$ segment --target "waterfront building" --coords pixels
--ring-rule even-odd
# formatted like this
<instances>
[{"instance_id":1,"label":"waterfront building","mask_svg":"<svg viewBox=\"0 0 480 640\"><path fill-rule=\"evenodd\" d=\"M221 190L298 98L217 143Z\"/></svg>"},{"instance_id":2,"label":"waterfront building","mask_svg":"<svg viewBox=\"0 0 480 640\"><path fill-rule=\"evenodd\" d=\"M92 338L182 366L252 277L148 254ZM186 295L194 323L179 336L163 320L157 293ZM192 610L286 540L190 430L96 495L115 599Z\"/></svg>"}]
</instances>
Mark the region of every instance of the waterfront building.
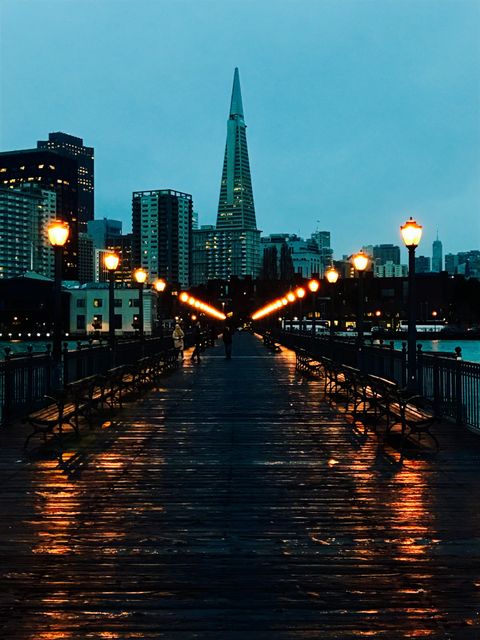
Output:
<instances>
[{"instance_id":1,"label":"waterfront building","mask_svg":"<svg viewBox=\"0 0 480 640\"><path fill-rule=\"evenodd\" d=\"M55 217L64 220L68 223L70 231L68 239L63 251L63 262L62 269L63 277L68 280L78 280L78 178L77 163L74 159L51 150L35 149L0 152L0 186L4 188L15 189L24 184L32 183L43 191L53 191L55 195Z\"/></svg>"},{"instance_id":2,"label":"waterfront building","mask_svg":"<svg viewBox=\"0 0 480 640\"><path fill-rule=\"evenodd\" d=\"M78 211L79 231L84 232L88 221L94 219L94 151L93 147L88 147L83 144L84 139L60 132L49 133L48 141L37 141L37 149L47 149L55 151L60 154L73 158L77 162L78 184Z\"/></svg>"},{"instance_id":3,"label":"waterfront building","mask_svg":"<svg viewBox=\"0 0 480 640\"><path fill-rule=\"evenodd\" d=\"M432 244L432 272L441 272L443 269L443 255L442 242L438 238L438 232L437 234L437 238Z\"/></svg>"},{"instance_id":4,"label":"waterfront building","mask_svg":"<svg viewBox=\"0 0 480 640\"><path fill-rule=\"evenodd\" d=\"M452 275L457 273L458 261L458 255L456 254L449 253L445 255L445 270L451 275Z\"/></svg>"},{"instance_id":5,"label":"waterfront building","mask_svg":"<svg viewBox=\"0 0 480 640\"><path fill-rule=\"evenodd\" d=\"M193 204L191 195L170 189L134 192L132 200L132 214L133 258L135 267L142 267L146 270L151 281L162 278L173 285L187 288L190 284L191 273L192 219Z\"/></svg>"},{"instance_id":6,"label":"waterfront building","mask_svg":"<svg viewBox=\"0 0 480 640\"><path fill-rule=\"evenodd\" d=\"M333 250L331 247L331 233L328 231L317 231L312 234L312 239L316 242L320 256L320 261L321 265L319 271L317 272L320 277L323 277L324 273L333 263Z\"/></svg>"},{"instance_id":7,"label":"waterfront building","mask_svg":"<svg viewBox=\"0 0 480 640\"><path fill-rule=\"evenodd\" d=\"M109 325L109 283L99 282L75 286L68 289L71 297L70 304L70 333L85 336L98 332L108 335ZM117 335L134 334L139 318L139 288L125 288L115 288L115 331ZM156 327L157 295L155 291L145 288L143 295L144 319L144 331L146 335L152 334Z\"/></svg>"}]
</instances>

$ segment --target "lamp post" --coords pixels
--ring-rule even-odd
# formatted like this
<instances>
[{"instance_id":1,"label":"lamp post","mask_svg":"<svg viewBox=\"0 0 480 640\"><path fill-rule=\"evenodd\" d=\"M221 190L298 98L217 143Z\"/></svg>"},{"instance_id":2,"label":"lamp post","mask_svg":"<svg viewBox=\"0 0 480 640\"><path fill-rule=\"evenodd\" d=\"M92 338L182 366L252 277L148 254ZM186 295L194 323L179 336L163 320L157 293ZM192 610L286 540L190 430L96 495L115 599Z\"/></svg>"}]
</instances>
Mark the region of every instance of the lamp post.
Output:
<instances>
[{"instance_id":1,"label":"lamp post","mask_svg":"<svg viewBox=\"0 0 480 640\"><path fill-rule=\"evenodd\" d=\"M47 229L49 241L53 248L54 252L54 314L53 343L52 354L54 379L53 384L54 388L59 388L61 385L61 355L62 321L61 291L62 271L62 264L63 248L69 237L69 227L66 222L59 220L55 220L49 225Z\"/></svg>"},{"instance_id":2,"label":"lamp post","mask_svg":"<svg viewBox=\"0 0 480 640\"><path fill-rule=\"evenodd\" d=\"M295 291L295 295L296 295L300 302L299 309L299 331L301 332L303 328L303 299L306 293L304 288L302 287L298 287Z\"/></svg>"},{"instance_id":3,"label":"lamp post","mask_svg":"<svg viewBox=\"0 0 480 640\"><path fill-rule=\"evenodd\" d=\"M115 356L115 300L114 296L115 280L115 272L118 267L120 258L116 253L107 253L104 258L104 264L108 272L109 284L109 341L111 352L112 365L114 364Z\"/></svg>"},{"instance_id":4,"label":"lamp post","mask_svg":"<svg viewBox=\"0 0 480 640\"><path fill-rule=\"evenodd\" d=\"M312 292L313 302L312 328L312 335L315 336L316 334L316 318L317 298L317 294L320 284L316 279L313 279L308 282L308 289Z\"/></svg>"},{"instance_id":5,"label":"lamp post","mask_svg":"<svg viewBox=\"0 0 480 640\"><path fill-rule=\"evenodd\" d=\"M433 322L434 332L436 335L437 327L437 320L438 312L435 310L433 310L432 312Z\"/></svg>"},{"instance_id":6,"label":"lamp post","mask_svg":"<svg viewBox=\"0 0 480 640\"><path fill-rule=\"evenodd\" d=\"M142 268L137 268L134 273L134 278L138 285L139 291L139 338L143 346L144 336L144 320L143 297L143 286L147 279L147 272Z\"/></svg>"},{"instance_id":7,"label":"lamp post","mask_svg":"<svg viewBox=\"0 0 480 640\"><path fill-rule=\"evenodd\" d=\"M417 223L411 216L405 224L400 227L403 240L408 250L409 256L408 287L408 331L407 354L407 390L413 392L417 391L416 362L416 311L415 307L416 303L415 296L415 250L419 243L422 235L422 226Z\"/></svg>"},{"instance_id":8,"label":"lamp post","mask_svg":"<svg viewBox=\"0 0 480 640\"><path fill-rule=\"evenodd\" d=\"M289 326L290 332L292 332L293 328L293 323L292 319L293 315L293 310L292 306L290 306L289 313ZM291 303L295 301L295 294L291 291L289 291L286 296L288 302Z\"/></svg>"},{"instance_id":9,"label":"lamp post","mask_svg":"<svg viewBox=\"0 0 480 640\"><path fill-rule=\"evenodd\" d=\"M363 355L362 351L363 347L364 310L364 281L363 283L364 272L368 265L369 260L367 255L362 250L353 256L353 264L358 273L358 296L357 319L357 363L360 370L363 368Z\"/></svg>"},{"instance_id":10,"label":"lamp post","mask_svg":"<svg viewBox=\"0 0 480 640\"><path fill-rule=\"evenodd\" d=\"M325 276L332 288L331 296L330 311L330 336L333 337L334 333L334 299L333 288L339 278L339 274L333 266L332 266L326 271Z\"/></svg>"},{"instance_id":11,"label":"lamp post","mask_svg":"<svg viewBox=\"0 0 480 640\"><path fill-rule=\"evenodd\" d=\"M166 287L166 282L162 279L157 279L154 284L154 287L158 294L157 301L157 320L159 321L160 329L160 333L163 338L163 334L162 313L163 313L162 306L162 298L161 294L163 293Z\"/></svg>"}]
</instances>

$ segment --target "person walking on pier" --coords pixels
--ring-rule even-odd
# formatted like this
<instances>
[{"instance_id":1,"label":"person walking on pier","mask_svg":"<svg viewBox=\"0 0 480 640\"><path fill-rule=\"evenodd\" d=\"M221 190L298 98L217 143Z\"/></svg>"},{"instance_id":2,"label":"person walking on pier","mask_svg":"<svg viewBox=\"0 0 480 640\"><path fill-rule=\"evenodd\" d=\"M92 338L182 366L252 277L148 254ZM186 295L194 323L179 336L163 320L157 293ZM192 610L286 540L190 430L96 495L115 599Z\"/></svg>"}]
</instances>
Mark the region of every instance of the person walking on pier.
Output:
<instances>
[{"instance_id":1,"label":"person walking on pier","mask_svg":"<svg viewBox=\"0 0 480 640\"><path fill-rule=\"evenodd\" d=\"M225 356L227 360L231 359L233 336L232 329L227 325L224 326L222 339L223 339L225 350Z\"/></svg>"},{"instance_id":2,"label":"person walking on pier","mask_svg":"<svg viewBox=\"0 0 480 640\"><path fill-rule=\"evenodd\" d=\"M193 333L194 345L194 349L192 353L191 359L193 362L196 358L198 363L201 359L200 354L202 347L202 333L201 326L200 322L197 322L194 328Z\"/></svg>"},{"instance_id":3,"label":"person walking on pier","mask_svg":"<svg viewBox=\"0 0 480 640\"><path fill-rule=\"evenodd\" d=\"M179 324L180 323L176 323L172 336L174 343L174 347L178 352L179 356L183 361L184 357L184 337L185 335Z\"/></svg>"}]
</instances>

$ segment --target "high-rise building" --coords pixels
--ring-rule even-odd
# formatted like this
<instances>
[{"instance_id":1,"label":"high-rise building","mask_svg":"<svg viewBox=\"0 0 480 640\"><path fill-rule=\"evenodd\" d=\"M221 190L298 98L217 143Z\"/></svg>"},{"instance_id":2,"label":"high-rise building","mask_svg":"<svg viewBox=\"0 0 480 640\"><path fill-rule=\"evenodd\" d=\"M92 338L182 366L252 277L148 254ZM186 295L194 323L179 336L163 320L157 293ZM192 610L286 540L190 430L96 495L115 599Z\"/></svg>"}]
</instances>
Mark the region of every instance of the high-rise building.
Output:
<instances>
[{"instance_id":1,"label":"high-rise building","mask_svg":"<svg viewBox=\"0 0 480 640\"><path fill-rule=\"evenodd\" d=\"M117 269L115 272L115 282L119 284L130 284L132 281L132 276L134 267L132 255L133 234L128 234L117 236L110 236L106 238L106 249L119 255L120 261Z\"/></svg>"},{"instance_id":2,"label":"high-rise building","mask_svg":"<svg viewBox=\"0 0 480 640\"><path fill-rule=\"evenodd\" d=\"M373 259L376 264L380 265L384 265L388 262L391 262L396 265L400 265L400 247L396 245L390 244L382 244L373 246Z\"/></svg>"},{"instance_id":3,"label":"high-rise building","mask_svg":"<svg viewBox=\"0 0 480 640\"><path fill-rule=\"evenodd\" d=\"M257 228L246 136L246 132L238 68L235 68L229 115L227 123L227 136L221 182L216 230L209 227L203 227L193 232L194 239L192 265L194 285L212 279L227 279L231 276L243 277L248 276L258 277L261 268L260 247L260 232Z\"/></svg>"},{"instance_id":4,"label":"high-rise building","mask_svg":"<svg viewBox=\"0 0 480 640\"><path fill-rule=\"evenodd\" d=\"M192 228L191 230L193 204L191 195L169 189L161 190L134 192L132 203L133 258L135 267L140 266L147 270L150 280L161 278L172 284L187 288L190 284L191 264Z\"/></svg>"},{"instance_id":5,"label":"high-rise building","mask_svg":"<svg viewBox=\"0 0 480 640\"><path fill-rule=\"evenodd\" d=\"M227 136L222 175L217 220L217 229L256 229L256 220L251 178L242 100L238 68L235 68L229 118L227 124Z\"/></svg>"},{"instance_id":6,"label":"high-rise building","mask_svg":"<svg viewBox=\"0 0 480 640\"><path fill-rule=\"evenodd\" d=\"M121 221L104 218L103 219L91 220L87 222L87 233L92 238L95 249L104 249L107 245L107 240L111 240L115 238L119 238L122 234L122 223Z\"/></svg>"},{"instance_id":7,"label":"high-rise building","mask_svg":"<svg viewBox=\"0 0 480 640\"><path fill-rule=\"evenodd\" d=\"M438 238L438 233L437 238L432 244L432 272L441 272L443 269L443 255L442 242Z\"/></svg>"},{"instance_id":8,"label":"high-rise building","mask_svg":"<svg viewBox=\"0 0 480 640\"><path fill-rule=\"evenodd\" d=\"M91 147L84 146L82 138L77 137L61 132L51 132L47 141L37 141L37 149L47 149L55 151L60 154L70 157L76 160L77 164L78 181L78 211L79 231L86 231L86 222L94 219L94 149Z\"/></svg>"},{"instance_id":9,"label":"high-rise building","mask_svg":"<svg viewBox=\"0 0 480 640\"><path fill-rule=\"evenodd\" d=\"M79 258L78 281L81 283L90 283L95 281L95 250L93 241L89 234L80 232L79 235Z\"/></svg>"},{"instance_id":10,"label":"high-rise building","mask_svg":"<svg viewBox=\"0 0 480 640\"><path fill-rule=\"evenodd\" d=\"M54 191L55 197L56 217L68 223L70 231L68 239L63 251L63 279L68 280L76 280L78 276L78 177L77 164L74 159L51 150L33 149L27 149L0 153L0 186L15 189L26 183L34 184L43 191Z\"/></svg>"}]
</instances>

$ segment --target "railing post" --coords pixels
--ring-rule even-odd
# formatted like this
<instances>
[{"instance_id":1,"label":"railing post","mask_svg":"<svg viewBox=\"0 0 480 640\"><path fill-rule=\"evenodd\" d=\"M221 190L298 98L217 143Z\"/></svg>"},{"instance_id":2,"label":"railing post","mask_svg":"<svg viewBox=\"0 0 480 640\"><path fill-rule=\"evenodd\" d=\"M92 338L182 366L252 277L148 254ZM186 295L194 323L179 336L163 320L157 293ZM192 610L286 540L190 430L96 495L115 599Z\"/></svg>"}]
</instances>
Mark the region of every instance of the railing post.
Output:
<instances>
[{"instance_id":1,"label":"railing post","mask_svg":"<svg viewBox=\"0 0 480 640\"><path fill-rule=\"evenodd\" d=\"M439 365L438 356L435 354L433 354L433 398L434 410L436 417L441 415L440 390Z\"/></svg>"},{"instance_id":2,"label":"railing post","mask_svg":"<svg viewBox=\"0 0 480 640\"><path fill-rule=\"evenodd\" d=\"M4 396L3 417L3 421L6 423L9 419L11 414L12 408L13 384L13 380L12 355L10 346L5 348L4 383Z\"/></svg>"},{"instance_id":3,"label":"railing post","mask_svg":"<svg viewBox=\"0 0 480 640\"><path fill-rule=\"evenodd\" d=\"M81 353L82 345L80 341L77 341L77 349L75 354L76 362L76 380L78 380L85 376L83 376L82 355Z\"/></svg>"},{"instance_id":4,"label":"railing post","mask_svg":"<svg viewBox=\"0 0 480 640\"><path fill-rule=\"evenodd\" d=\"M69 381L68 370L69 365L68 358L68 343L64 341L63 346L63 382L65 386Z\"/></svg>"},{"instance_id":5,"label":"railing post","mask_svg":"<svg viewBox=\"0 0 480 640\"><path fill-rule=\"evenodd\" d=\"M395 357L394 342L393 340L389 342L390 356L390 378L393 382L395 379Z\"/></svg>"},{"instance_id":6,"label":"railing post","mask_svg":"<svg viewBox=\"0 0 480 640\"><path fill-rule=\"evenodd\" d=\"M52 368L53 364L52 357L52 345L47 343L46 348L46 355L47 365L45 374L46 376L45 385L46 391L47 389L47 394L51 393L52 389L51 390L52 384Z\"/></svg>"},{"instance_id":7,"label":"railing post","mask_svg":"<svg viewBox=\"0 0 480 640\"><path fill-rule=\"evenodd\" d=\"M401 361L401 386L404 387L406 386L407 378L407 346L405 342L402 342Z\"/></svg>"},{"instance_id":8,"label":"railing post","mask_svg":"<svg viewBox=\"0 0 480 640\"><path fill-rule=\"evenodd\" d=\"M32 407L33 395L33 349L32 345L28 345L27 348L28 355L27 376L27 404L29 410Z\"/></svg>"},{"instance_id":9,"label":"railing post","mask_svg":"<svg viewBox=\"0 0 480 640\"><path fill-rule=\"evenodd\" d=\"M417 344L417 355L416 353L417 361L417 388L419 393L423 395L424 391L423 383L424 381L423 357L422 344Z\"/></svg>"},{"instance_id":10,"label":"railing post","mask_svg":"<svg viewBox=\"0 0 480 640\"><path fill-rule=\"evenodd\" d=\"M462 351L460 347L456 347L455 350L456 355L455 370L455 385L456 407L456 421L457 425L463 425L463 412L462 389Z\"/></svg>"}]
</instances>

